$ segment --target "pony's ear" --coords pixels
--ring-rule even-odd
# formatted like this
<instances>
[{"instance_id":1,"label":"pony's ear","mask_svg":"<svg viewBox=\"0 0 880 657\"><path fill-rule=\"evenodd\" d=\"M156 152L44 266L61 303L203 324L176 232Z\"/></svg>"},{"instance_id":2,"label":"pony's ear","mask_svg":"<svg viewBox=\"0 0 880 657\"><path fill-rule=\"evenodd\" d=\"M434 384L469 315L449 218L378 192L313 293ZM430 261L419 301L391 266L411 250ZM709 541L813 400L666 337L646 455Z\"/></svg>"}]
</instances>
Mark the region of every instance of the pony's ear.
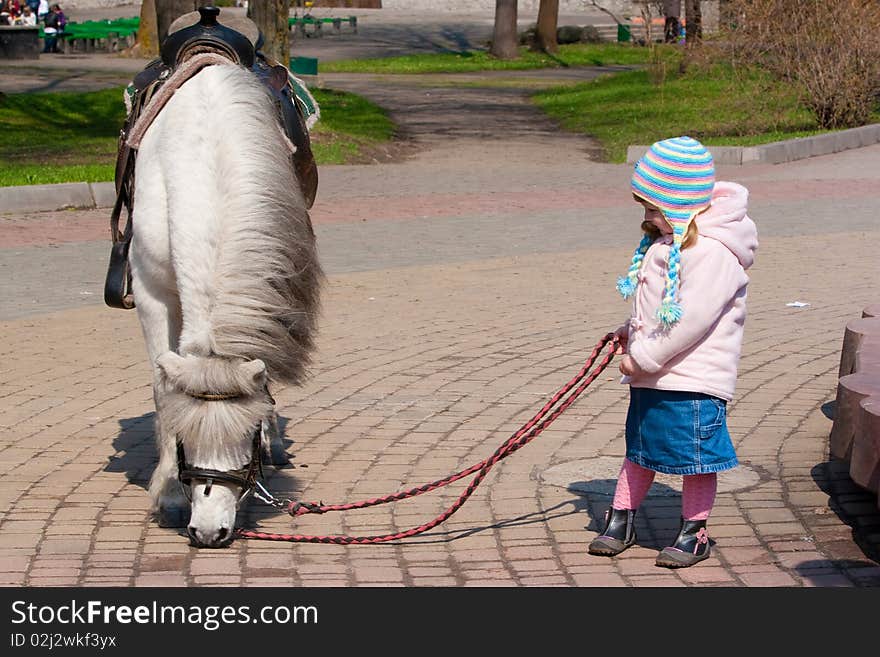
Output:
<instances>
[{"instance_id":1,"label":"pony's ear","mask_svg":"<svg viewBox=\"0 0 880 657\"><path fill-rule=\"evenodd\" d=\"M164 380L179 378L183 371L185 364L185 359L173 351L169 351L159 356L156 360L156 364Z\"/></svg>"},{"instance_id":2,"label":"pony's ear","mask_svg":"<svg viewBox=\"0 0 880 657\"><path fill-rule=\"evenodd\" d=\"M267 379L266 367L264 361L260 359L250 360L239 365L239 371L250 380L260 386L264 385L266 383Z\"/></svg>"}]
</instances>

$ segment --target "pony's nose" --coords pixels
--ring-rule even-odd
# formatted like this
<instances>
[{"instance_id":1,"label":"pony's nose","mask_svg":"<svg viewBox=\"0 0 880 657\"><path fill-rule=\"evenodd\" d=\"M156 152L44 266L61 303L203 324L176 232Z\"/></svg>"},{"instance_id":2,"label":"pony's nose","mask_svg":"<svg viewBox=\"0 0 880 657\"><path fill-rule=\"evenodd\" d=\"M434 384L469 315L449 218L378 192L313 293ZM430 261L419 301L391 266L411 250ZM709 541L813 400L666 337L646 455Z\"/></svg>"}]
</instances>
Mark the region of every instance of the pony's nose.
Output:
<instances>
[{"instance_id":1,"label":"pony's nose","mask_svg":"<svg viewBox=\"0 0 880 657\"><path fill-rule=\"evenodd\" d=\"M229 529L225 527L221 527L216 530L203 530L193 526L188 526L187 532L193 544L198 547L219 548L227 546L232 542L233 536Z\"/></svg>"}]
</instances>

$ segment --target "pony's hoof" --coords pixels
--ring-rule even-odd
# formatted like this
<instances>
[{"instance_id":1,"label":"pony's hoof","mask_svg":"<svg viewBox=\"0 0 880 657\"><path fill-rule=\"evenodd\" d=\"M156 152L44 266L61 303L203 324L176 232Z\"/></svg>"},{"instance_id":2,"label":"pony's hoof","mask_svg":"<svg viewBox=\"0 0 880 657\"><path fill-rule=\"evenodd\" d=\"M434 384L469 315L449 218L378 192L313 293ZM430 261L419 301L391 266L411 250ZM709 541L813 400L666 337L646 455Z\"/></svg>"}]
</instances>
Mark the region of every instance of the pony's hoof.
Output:
<instances>
[{"instance_id":1,"label":"pony's hoof","mask_svg":"<svg viewBox=\"0 0 880 657\"><path fill-rule=\"evenodd\" d=\"M172 507L163 507L157 513L157 521L160 527L165 528L179 528L188 526L190 518L190 507L184 507L174 506Z\"/></svg>"}]
</instances>

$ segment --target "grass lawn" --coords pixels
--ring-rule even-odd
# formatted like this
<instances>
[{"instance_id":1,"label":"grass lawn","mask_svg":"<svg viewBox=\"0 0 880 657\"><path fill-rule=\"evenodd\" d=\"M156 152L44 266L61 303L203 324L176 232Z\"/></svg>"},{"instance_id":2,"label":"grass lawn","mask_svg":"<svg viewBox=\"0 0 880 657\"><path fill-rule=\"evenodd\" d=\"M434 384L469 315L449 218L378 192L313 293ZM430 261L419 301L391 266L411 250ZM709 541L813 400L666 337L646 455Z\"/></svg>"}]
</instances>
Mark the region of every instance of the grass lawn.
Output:
<instances>
[{"instance_id":1,"label":"grass lawn","mask_svg":"<svg viewBox=\"0 0 880 657\"><path fill-rule=\"evenodd\" d=\"M390 74L453 73L494 70L522 70L553 67L580 66L625 65L643 64L649 60L649 49L624 44L608 43L594 44L569 44L560 46L558 54L552 55L532 52L524 47L520 49L520 58L515 60L500 60L493 57L486 51L468 51L356 60L344 60L322 63L320 67L321 72L383 73Z\"/></svg>"},{"instance_id":2,"label":"grass lawn","mask_svg":"<svg viewBox=\"0 0 880 657\"><path fill-rule=\"evenodd\" d=\"M627 145L636 144L648 145L660 139L687 134L709 145L747 146L828 132L819 128L814 117L798 100L796 89L791 85L760 74L736 75L728 68L719 65L707 70L690 69L685 75L678 75L677 66L667 72L662 84L654 84L650 70L630 71L600 78L591 82L537 92L532 98L545 111L566 129L590 135L598 139L605 148L607 159L612 162L625 162ZM875 112L874 120L880 120L880 112Z\"/></svg>"},{"instance_id":3,"label":"grass lawn","mask_svg":"<svg viewBox=\"0 0 880 657\"><path fill-rule=\"evenodd\" d=\"M121 87L94 92L71 93L12 94L0 97L0 186L73 182L100 182L113 180L118 133L124 122L125 115ZM321 108L322 117L312 132L312 146L318 164L336 164L360 160L375 146L392 139L394 126L382 109L355 95L330 90L312 89L313 94Z\"/></svg>"},{"instance_id":4,"label":"grass lawn","mask_svg":"<svg viewBox=\"0 0 880 657\"><path fill-rule=\"evenodd\" d=\"M341 164L360 161L376 146L392 140L394 133L394 125L384 110L360 96L336 90L315 88L310 90L321 108L321 118L310 133L312 148L318 165L325 164Z\"/></svg>"}]
</instances>

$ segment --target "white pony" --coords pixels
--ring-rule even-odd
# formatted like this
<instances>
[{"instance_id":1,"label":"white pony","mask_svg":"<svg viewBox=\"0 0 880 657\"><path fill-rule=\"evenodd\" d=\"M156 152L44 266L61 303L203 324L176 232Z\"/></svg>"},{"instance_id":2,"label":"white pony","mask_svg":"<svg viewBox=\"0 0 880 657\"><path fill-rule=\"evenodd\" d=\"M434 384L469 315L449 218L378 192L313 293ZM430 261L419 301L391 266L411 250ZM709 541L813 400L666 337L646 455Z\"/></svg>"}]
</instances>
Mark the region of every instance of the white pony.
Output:
<instances>
[{"instance_id":1,"label":"white pony","mask_svg":"<svg viewBox=\"0 0 880 657\"><path fill-rule=\"evenodd\" d=\"M300 384L312 349L322 274L306 204L291 162L291 145L281 135L274 105L264 86L242 66L221 63L204 67L175 91L140 140L134 191L134 231L129 254L133 293L152 368L159 462L150 482L150 492L160 523L171 524L189 510L188 534L197 546L220 547L232 541L237 509L245 487L221 479L193 478L189 488L191 508L178 481L179 460L194 470L227 472L248 467L261 423L274 418L274 403L268 389L268 382Z\"/></svg>"}]
</instances>

